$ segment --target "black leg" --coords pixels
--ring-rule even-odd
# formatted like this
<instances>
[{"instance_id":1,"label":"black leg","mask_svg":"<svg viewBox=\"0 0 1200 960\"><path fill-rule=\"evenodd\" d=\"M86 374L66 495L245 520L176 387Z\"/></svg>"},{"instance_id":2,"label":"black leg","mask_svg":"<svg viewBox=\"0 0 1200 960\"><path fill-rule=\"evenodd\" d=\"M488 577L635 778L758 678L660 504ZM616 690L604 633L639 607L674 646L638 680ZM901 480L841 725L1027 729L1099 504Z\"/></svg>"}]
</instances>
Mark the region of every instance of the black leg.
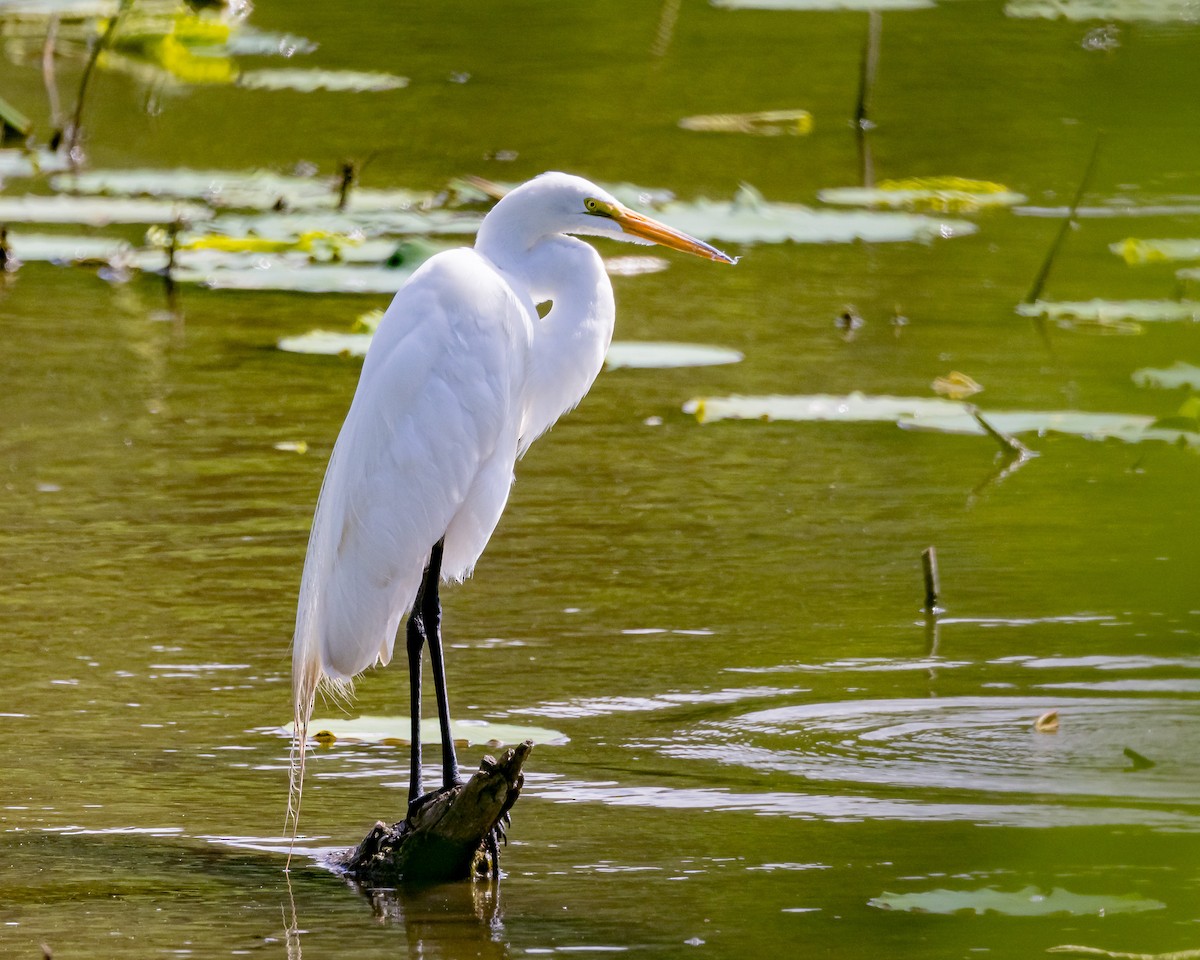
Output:
<instances>
[{"instance_id":1,"label":"black leg","mask_svg":"<svg viewBox=\"0 0 1200 960\"><path fill-rule=\"evenodd\" d=\"M409 800L410 804L422 794L421 764L422 760L421 725L422 703L421 689L422 683L422 649L426 641L426 635L421 613L421 603L425 585L422 585L407 623L406 632L410 687L411 745L410 758L410 781Z\"/></svg>"},{"instance_id":2,"label":"black leg","mask_svg":"<svg viewBox=\"0 0 1200 960\"><path fill-rule=\"evenodd\" d=\"M442 789L457 785L459 781L457 762L451 727L441 639L441 614L438 590L443 549L443 541L439 541L433 548L422 592L418 599L426 637L428 641L437 702L442 749Z\"/></svg>"}]
</instances>

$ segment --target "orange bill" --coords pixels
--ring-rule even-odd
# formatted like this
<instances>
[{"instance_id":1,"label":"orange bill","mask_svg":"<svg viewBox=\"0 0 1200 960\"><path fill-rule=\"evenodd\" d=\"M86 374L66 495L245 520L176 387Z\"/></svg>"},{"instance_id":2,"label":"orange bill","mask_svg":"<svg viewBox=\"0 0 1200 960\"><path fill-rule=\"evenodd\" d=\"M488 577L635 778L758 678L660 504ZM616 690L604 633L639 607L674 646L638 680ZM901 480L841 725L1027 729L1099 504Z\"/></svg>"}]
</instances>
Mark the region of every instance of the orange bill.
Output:
<instances>
[{"instance_id":1,"label":"orange bill","mask_svg":"<svg viewBox=\"0 0 1200 960\"><path fill-rule=\"evenodd\" d=\"M738 258L732 257L706 243L651 218L623 207L619 207L611 212L610 217L619 224L625 233L680 251L723 263L735 264Z\"/></svg>"}]
</instances>

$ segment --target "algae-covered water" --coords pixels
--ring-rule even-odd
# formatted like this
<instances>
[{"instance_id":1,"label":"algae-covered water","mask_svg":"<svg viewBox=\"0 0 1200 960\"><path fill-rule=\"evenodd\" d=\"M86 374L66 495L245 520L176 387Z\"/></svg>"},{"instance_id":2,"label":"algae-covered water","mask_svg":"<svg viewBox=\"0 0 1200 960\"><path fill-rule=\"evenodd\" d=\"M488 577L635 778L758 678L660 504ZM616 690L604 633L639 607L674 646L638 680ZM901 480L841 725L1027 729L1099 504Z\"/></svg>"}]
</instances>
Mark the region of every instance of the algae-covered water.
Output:
<instances>
[{"instance_id":1,"label":"algae-covered water","mask_svg":"<svg viewBox=\"0 0 1200 960\"><path fill-rule=\"evenodd\" d=\"M316 69L407 77L387 89L299 91L202 81L165 55L101 59L87 90L83 171L337 172L342 160L357 162L359 190L417 190L431 210L453 209L441 192L466 174L511 183L553 168L676 197L656 213L743 258L734 269L666 253L656 273L615 266L619 340L683 342L735 350L741 362L679 368L617 363L521 463L509 507L472 581L444 593L451 703L457 719L554 731L532 754L498 883L363 894L317 864L321 850L354 844L377 818L399 818L406 797L407 750L392 743L339 741L313 754L297 865L283 874L290 632L312 505L360 368L356 358L282 352L277 341L319 329L344 333L388 295L181 287L172 311L154 274L33 259L1 277L0 707L0 955L117 957L262 955L459 957L613 953L659 957L1023 957L1068 944L1141 954L1200 948L1200 537L1195 386L1143 387L1156 371L1200 362L1185 259L1127 263L1110 244L1200 237L1200 13L1189 3L945 2L883 12L866 142L872 181L959 176L1022 195L1000 207L944 198L914 239L805 243L795 206L860 214L820 199L821 191L864 185L861 151L852 124L870 15L859 9L734 9L735 3L257 3L244 22L294 56L237 53L237 70ZM0 95L50 136L41 54L48 21L1 6ZM984 388L970 400L1038 455L1022 462L993 439L904 413L957 371ZM403 716L407 683L400 663L363 676L350 706L321 705L323 718ZM1039 299L1106 306L1018 315L1082 180L1079 215L1054 257ZM141 245L145 226L8 223L15 255L23 233L87 235ZM64 11L55 82L69 107L86 58ZM806 110L813 122L741 120L742 133L684 129L683 118ZM943 613L925 617L920 553L936 545ZM45 176L6 176L0 200L72 190ZM879 420L859 417L852 393L908 399ZM747 420L715 416L733 395L761 398ZM774 399L828 394L821 420ZM661 254L607 244L603 255ZM1076 414L1112 414L1109 431ZM472 767L490 747L461 750Z\"/></svg>"}]
</instances>

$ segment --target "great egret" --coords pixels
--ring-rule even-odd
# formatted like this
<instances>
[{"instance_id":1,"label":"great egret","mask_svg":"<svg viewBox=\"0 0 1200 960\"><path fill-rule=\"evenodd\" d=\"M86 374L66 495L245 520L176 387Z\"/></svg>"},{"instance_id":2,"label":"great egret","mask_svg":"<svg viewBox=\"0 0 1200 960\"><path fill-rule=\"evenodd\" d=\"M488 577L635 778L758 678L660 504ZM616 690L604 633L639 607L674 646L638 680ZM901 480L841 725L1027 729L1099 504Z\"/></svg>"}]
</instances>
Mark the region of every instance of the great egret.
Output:
<instances>
[{"instance_id":1,"label":"great egret","mask_svg":"<svg viewBox=\"0 0 1200 960\"><path fill-rule=\"evenodd\" d=\"M399 623L406 614L412 729L410 804L421 796L421 653L428 642L435 685L442 747L442 788L459 782L444 678L438 580L461 581L470 574L498 522L508 497L516 459L564 413L578 404L598 374L612 336L615 314L612 288L598 253L568 233L659 244L726 264L737 261L711 246L627 208L609 193L580 177L548 172L511 191L483 218L474 247L440 253L422 265L395 297L375 332L352 403L329 461L313 522L300 589L293 645L294 734L288 814L295 834L301 800L308 729L319 685L345 689L353 677L375 663L389 663ZM541 317L536 306L549 301L553 306Z\"/></svg>"}]
</instances>

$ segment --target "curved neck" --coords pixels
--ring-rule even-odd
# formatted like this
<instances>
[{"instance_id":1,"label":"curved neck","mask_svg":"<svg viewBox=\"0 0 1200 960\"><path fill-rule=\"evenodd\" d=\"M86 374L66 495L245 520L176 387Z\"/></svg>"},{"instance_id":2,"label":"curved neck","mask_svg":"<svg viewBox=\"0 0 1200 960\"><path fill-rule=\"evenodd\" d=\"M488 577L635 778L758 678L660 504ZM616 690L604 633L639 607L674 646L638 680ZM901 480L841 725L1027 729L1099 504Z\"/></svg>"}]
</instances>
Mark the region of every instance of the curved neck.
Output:
<instances>
[{"instance_id":1,"label":"curved neck","mask_svg":"<svg viewBox=\"0 0 1200 960\"><path fill-rule=\"evenodd\" d=\"M541 238L525 251L508 247L496 252L482 232L477 248L508 276L515 290L525 299L531 325L531 339L526 364L525 386L522 395L524 411L520 442L522 452L561 416L579 403L601 370L614 328L615 308L611 285L600 257L588 243L562 235ZM551 301L550 311L540 318L534 305Z\"/></svg>"}]
</instances>

